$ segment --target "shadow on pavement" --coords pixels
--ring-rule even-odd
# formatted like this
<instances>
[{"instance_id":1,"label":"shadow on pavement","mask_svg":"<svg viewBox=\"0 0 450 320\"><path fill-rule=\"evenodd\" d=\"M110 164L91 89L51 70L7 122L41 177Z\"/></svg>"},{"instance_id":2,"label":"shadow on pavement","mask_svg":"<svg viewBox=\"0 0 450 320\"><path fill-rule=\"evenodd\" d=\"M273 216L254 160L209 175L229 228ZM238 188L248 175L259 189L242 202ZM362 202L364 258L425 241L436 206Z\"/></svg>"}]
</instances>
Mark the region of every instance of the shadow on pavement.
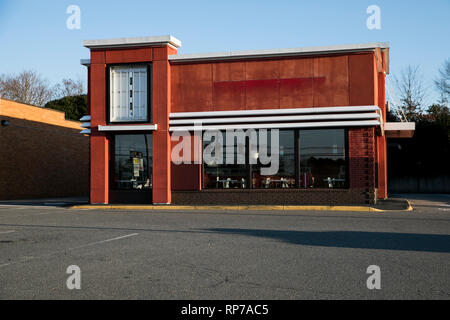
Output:
<instances>
[{"instance_id":1,"label":"shadow on pavement","mask_svg":"<svg viewBox=\"0 0 450 320\"><path fill-rule=\"evenodd\" d=\"M1 200L0 205L8 205L29 206L54 206L61 207L77 205L86 204L90 201L88 197L66 197L64 198L44 198L36 199L14 200Z\"/></svg>"},{"instance_id":2,"label":"shadow on pavement","mask_svg":"<svg viewBox=\"0 0 450 320\"><path fill-rule=\"evenodd\" d=\"M397 250L450 253L450 235L397 233L377 232L343 231L327 231L321 232L299 231L275 230L245 229L236 229L215 228L204 230L225 234L232 234L261 237L274 239L293 244L302 245L332 247L366 249Z\"/></svg>"}]
</instances>

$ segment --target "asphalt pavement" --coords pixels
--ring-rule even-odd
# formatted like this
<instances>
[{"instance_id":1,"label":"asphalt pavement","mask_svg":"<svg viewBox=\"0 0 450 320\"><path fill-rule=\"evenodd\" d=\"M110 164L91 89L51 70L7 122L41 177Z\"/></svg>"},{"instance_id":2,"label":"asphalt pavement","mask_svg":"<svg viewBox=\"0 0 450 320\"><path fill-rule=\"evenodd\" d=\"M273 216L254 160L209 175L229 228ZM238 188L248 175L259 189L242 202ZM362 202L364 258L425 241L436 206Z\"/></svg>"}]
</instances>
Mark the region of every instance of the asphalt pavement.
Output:
<instances>
[{"instance_id":1,"label":"asphalt pavement","mask_svg":"<svg viewBox=\"0 0 450 320\"><path fill-rule=\"evenodd\" d=\"M64 207L63 201L48 203L0 203L0 299L450 299L450 216L448 196L443 196L412 200L414 210L369 213L359 212L295 211L289 212L265 211L163 211L75 210ZM381 289L367 288L367 268L372 265L379 266ZM72 274L67 273L68 266L78 266L81 274L81 289L68 289L67 280Z\"/></svg>"}]
</instances>

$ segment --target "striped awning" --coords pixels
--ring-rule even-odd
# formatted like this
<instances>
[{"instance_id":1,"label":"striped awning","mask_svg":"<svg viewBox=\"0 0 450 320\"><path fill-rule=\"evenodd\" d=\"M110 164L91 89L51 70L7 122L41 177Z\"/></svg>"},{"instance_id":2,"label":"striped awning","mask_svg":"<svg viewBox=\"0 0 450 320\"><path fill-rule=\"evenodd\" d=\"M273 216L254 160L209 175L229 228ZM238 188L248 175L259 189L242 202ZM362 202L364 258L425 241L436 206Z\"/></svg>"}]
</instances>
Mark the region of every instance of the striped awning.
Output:
<instances>
[{"instance_id":1,"label":"striped awning","mask_svg":"<svg viewBox=\"0 0 450 320\"><path fill-rule=\"evenodd\" d=\"M250 129L270 129L305 128L371 126L379 126L382 128L382 120L380 108L373 105L371 106L353 106L327 107L284 109L270 109L248 110L197 112L185 112L171 113L169 121L169 131L188 131L199 130L200 125L202 130Z\"/></svg>"}]
</instances>

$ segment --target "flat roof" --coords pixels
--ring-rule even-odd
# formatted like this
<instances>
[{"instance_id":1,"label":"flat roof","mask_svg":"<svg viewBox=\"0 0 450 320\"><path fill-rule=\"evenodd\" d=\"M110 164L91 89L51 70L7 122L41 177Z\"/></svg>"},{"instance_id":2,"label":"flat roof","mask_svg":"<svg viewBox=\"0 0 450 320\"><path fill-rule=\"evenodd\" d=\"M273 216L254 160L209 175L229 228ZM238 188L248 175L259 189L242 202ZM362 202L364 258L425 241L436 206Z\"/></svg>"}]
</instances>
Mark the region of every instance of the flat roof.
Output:
<instances>
[{"instance_id":1,"label":"flat roof","mask_svg":"<svg viewBox=\"0 0 450 320\"><path fill-rule=\"evenodd\" d=\"M234 59L259 58L285 56L319 55L324 54L369 51L375 50L376 48L385 49L389 48L389 42L373 42L375 43L357 44L346 45L324 46L304 47L298 48L276 49L256 50L236 51L209 53L191 54L169 55L169 60L172 62L187 62L194 61L217 60L230 60Z\"/></svg>"},{"instance_id":2,"label":"flat roof","mask_svg":"<svg viewBox=\"0 0 450 320\"><path fill-rule=\"evenodd\" d=\"M153 36L143 37L123 38L105 39L91 40L84 40L82 45L88 48L103 48L126 47L130 47L152 45L170 45L176 48L181 47L181 41L171 35L165 35L161 36Z\"/></svg>"},{"instance_id":3,"label":"flat roof","mask_svg":"<svg viewBox=\"0 0 450 320\"><path fill-rule=\"evenodd\" d=\"M373 42L372 43L326 46L320 46L293 48L253 50L217 52L210 53L182 54L169 55L169 61L176 63L203 61L232 60L258 58L266 58L298 56L323 55L337 53L348 53L370 51L374 51L377 47L382 50L389 49L389 42ZM171 39L179 43L178 48L182 42L171 36L160 36L158 37L128 38L100 40L83 41L85 47L92 48L121 47L160 43L162 38L166 39L166 44ZM90 65L90 59L83 59L79 62L83 65Z\"/></svg>"}]
</instances>

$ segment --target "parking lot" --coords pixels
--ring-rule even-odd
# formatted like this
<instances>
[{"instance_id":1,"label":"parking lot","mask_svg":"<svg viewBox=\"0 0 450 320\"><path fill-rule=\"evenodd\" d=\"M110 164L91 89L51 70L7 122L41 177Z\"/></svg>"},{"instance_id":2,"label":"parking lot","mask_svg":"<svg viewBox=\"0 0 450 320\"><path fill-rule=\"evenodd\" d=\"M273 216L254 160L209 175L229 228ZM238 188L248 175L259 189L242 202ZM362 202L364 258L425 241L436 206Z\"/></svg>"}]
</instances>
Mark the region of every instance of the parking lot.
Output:
<instances>
[{"instance_id":1,"label":"parking lot","mask_svg":"<svg viewBox=\"0 0 450 320\"><path fill-rule=\"evenodd\" d=\"M134 211L69 209L61 204L0 203L0 299L433 299L448 299L450 295L450 217L448 197L443 196L437 199L412 199L415 210L409 212L399 211L375 213L322 211L200 211ZM378 265L381 271L381 289L369 290L366 285L367 269L371 265ZM69 290L66 285L67 267L77 265L81 271L81 289Z\"/></svg>"}]
</instances>

